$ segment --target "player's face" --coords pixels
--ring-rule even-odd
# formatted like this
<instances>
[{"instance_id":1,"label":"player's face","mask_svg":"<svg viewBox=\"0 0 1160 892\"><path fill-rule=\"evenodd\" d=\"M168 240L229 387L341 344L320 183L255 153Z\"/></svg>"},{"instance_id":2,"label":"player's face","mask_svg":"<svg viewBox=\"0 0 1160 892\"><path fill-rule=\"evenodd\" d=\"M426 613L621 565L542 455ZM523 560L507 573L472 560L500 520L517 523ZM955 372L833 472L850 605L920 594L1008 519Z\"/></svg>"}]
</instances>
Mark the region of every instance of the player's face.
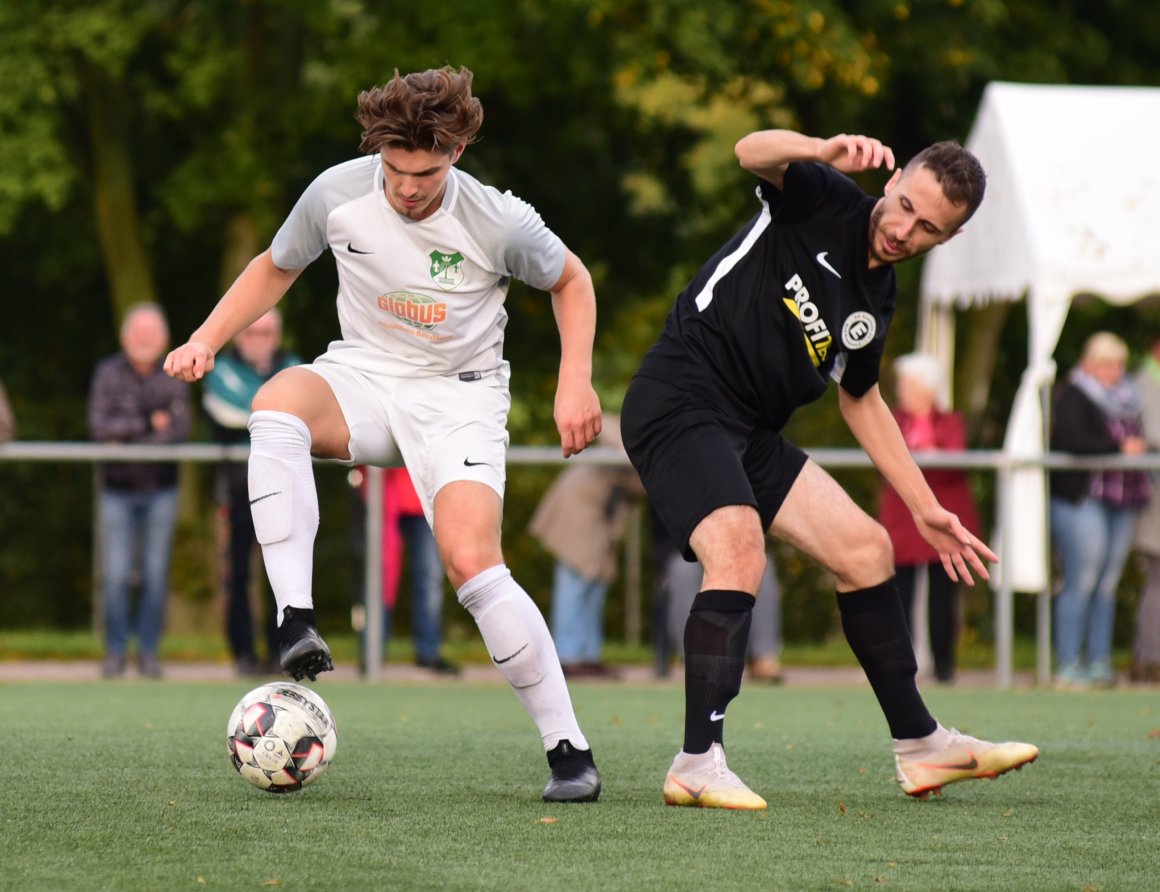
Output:
<instances>
[{"instance_id":1,"label":"player's face","mask_svg":"<svg viewBox=\"0 0 1160 892\"><path fill-rule=\"evenodd\" d=\"M953 204L946 198L940 185L928 168L921 166L898 171L886 185L884 197L878 201L871 218L869 238L870 263L872 267L918 257L955 235L964 214L964 208Z\"/></svg>"},{"instance_id":2,"label":"player's face","mask_svg":"<svg viewBox=\"0 0 1160 892\"><path fill-rule=\"evenodd\" d=\"M381 161L385 176L385 194L390 205L400 214L414 220L421 220L430 216L440 207L450 169L462 152L463 146L456 147L451 153L433 152L422 150L412 151L397 147L386 146L380 151Z\"/></svg>"}]
</instances>

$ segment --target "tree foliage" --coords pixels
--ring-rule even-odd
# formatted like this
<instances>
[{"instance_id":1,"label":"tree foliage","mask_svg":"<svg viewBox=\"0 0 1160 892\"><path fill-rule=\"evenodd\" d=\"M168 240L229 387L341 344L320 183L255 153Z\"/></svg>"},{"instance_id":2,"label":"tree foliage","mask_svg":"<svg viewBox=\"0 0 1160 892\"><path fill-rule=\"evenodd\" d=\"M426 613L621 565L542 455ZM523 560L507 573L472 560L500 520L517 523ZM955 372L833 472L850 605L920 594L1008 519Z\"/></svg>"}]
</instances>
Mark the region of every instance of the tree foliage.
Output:
<instances>
[{"instance_id":1,"label":"tree foliage","mask_svg":"<svg viewBox=\"0 0 1160 892\"><path fill-rule=\"evenodd\" d=\"M713 249L755 211L751 190L731 154L736 138L758 127L793 127L812 133L867 132L889 141L903 159L936 138L966 138L984 85L991 80L1119 84L1160 82L1160 7L1120 0L1103 3L979 0L449 0L436 6L349 0L6 0L0 14L0 255L6 274L0 312L0 368L28 439L81 439L88 376L95 361L114 350L118 316L131 300L154 296L166 306L177 339L198 324L244 261L265 246L305 185L324 167L355 155L359 134L353 114L357 92L402 71L452 64L471 67L486 116L482 137L460 162L465 169L530 201L592 269L601 301L595 379L607 405L613 408L677 293ZM21 543L21 556L0 556L6 590L30 592L29 605L0 608L33 619L41 572L71 609L42 620L84 616L88 568L52 565L53 540L86 541L90 510L85 487L61 487L48 469L10 469L21 488L41 489L40 518L23 499L0 504L0 529ZM509 297L508 357L514 362L513 442L552 442L551 403L559 349L547 296L517 285ZM287 329L297 351L313 356L335 335L333 268L325 259L304 273L286 301ZM1000 420L1019 370L1018 325L1003 327L996 384L984 412ZM795 420L791 434L806 445L848 445L830 400ZM901 301L889 348L896 353L912 347L918 267L900 270ZM516 487L522 504L509 506L509 552L536 564L519 524L535 491ZM869 505L874 481L850 482ZM863 185L875 192L885 177L871 174ZM346 544L326 540L320 547L339 554ZM328 507L343 514L342 493Z\"/></svg>"}]
</instances>

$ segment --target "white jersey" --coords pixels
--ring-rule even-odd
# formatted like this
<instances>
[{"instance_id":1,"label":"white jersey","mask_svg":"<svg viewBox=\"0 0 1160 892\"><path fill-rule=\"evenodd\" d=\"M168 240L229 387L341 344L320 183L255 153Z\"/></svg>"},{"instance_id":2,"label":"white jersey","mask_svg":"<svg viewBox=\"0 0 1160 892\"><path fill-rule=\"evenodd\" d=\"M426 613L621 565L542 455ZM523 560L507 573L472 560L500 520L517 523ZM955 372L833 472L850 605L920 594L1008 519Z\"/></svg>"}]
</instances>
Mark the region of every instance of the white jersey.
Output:
<instances>
[{"instance_id":1,"label":"white jersey","mask_svg":"<svg viewBox=\"0 0 1160 892\"><path fill-rule=\"evenodd\" d=\"M546 291L557 282L563 270L565 253L563 242L547 227L533 207L508 192L501 192L452 167L440 208L425 220L414 221L393 210L386 198L379 154L336 165L320 174L305 191L271 243L271 258L278 269L302 270L329 247L335 257L339 282L337 303L342 339L329 344L328 358L368 372L402 376L433 376L495 369L502 365L503 333L507 318L504 303L511 277Z\"/></svg>"}]
</instances>

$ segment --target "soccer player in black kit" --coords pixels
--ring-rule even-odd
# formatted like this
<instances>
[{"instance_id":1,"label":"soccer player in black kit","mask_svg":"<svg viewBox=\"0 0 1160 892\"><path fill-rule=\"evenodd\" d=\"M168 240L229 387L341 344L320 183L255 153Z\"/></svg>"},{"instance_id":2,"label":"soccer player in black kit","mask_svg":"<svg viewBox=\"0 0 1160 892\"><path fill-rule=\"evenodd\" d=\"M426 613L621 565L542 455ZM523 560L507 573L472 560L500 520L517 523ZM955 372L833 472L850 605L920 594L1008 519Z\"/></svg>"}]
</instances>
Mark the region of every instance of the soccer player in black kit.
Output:
<instances>
[{"instance_id":1,"label":"soccer player in black kit","mask_svg":"<svg viewBox=\"0 0 1160 892\"><path fill-rule=\"evenodd\" d=\"M972 571L983 579L995 555L934 499L878 389L879 366L896 296L893 263L916 257L954 236L982 201L986 176L975 157L953 142L936 143L896 171L892 149L871 137L842 135L823 140L780 129L750 133L735 146L741 166L758 177L759 212L705 264L677 299L660 336L630 384L622 410L624 444L662 520L683 547L686 559L701 561L705 579L688 618L684 637L686 709L684 742L665 779L664 798L671 805L763 810L767 804L728 768L722 743L725 708L740 690L752 607L765 561L764 534L793 545L835 575L842 628L877 697L892 734L897 780L907 794L922 797L960 779L993 777L1034 760L1039 750L1031 744L986 742L943 727L929 714L917 688L915 658L895 581L889 536L833 479L780 433L793 410L821 397L831 379L837 381L841 416L873 462L910 508L922 535L938 549L947 574L973 585ZM864 193L846 174L885 167L894 172L878 199Z\"/></svg>"}]
</instances>

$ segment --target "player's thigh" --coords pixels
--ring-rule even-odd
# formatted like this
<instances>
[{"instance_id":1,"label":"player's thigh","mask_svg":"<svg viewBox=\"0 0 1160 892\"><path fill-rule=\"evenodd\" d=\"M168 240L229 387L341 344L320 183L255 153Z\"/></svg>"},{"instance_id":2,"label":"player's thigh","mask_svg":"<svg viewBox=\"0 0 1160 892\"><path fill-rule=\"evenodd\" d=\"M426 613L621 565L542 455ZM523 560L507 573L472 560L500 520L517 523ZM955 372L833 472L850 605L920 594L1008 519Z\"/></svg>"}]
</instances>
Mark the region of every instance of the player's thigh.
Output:
<instances>
[{"instance_id":1,"label":"player's thigh","mask_svg":"<svg viewBox=\"0 0 1160 892\"><path fill-rule=\"evenodd\" d=\"M864 512L829 474L814 462L807 460L794 482L769 528L769 535L792 546L815 560L837 577L838 589L844 591L867 587L883 582L893 574L893 556L888 536L880 524Z\"/></svg>"},{"instance_id":2,"label":"player's thigh","mask_svg":"<svg viewBox=\"0 0 1160 892\"><path fill-rule=\"evenodd\" d=\"M491 373L477 379L460 380L454 375L409 380L399 388L387 409L389 427L401 453L426 516L434 528L434 507L436 494L450 484L465 481L479 483L492 490L501 504L504 496L506 481L506 461L509 438L507 427L510 398L505 374Z\"/></svg>"},{"instance_id":3,"label":"player's thigh","mask_svg":"<svg viewBox=\"0 0 1160 892\"><path fill-rule=\"evenodd\" d=\"M622 407L621 430L625 448L642 481L654 510L687 560L704 559L714 550L719 523L712 519L707 528L709 541L702 545L703 555L697 555L691 544L694 530L721 508L747 506L757 518L758 500L742 460L748 443L746 430L728 428L729 419L722 419L713 406L706 404L704 400L663 382L637 376L630 385ZM763 523L756 522L759 538Z\"/></svg>"},{"instance_id":4,"label":"player's thigh","mask_svg":"<svg viewBox=\"0 0 1160 892\"><path fill-rule=\"evenodd\" d=\"M280 371L258 391L253 402L254 411L279 411L299 417L307 426L311 435L311 453L322 458L349 459L350 430L331 383L325 378L305 366L297 366Z\"/></svg>"},{"instance_id":5,"label":"player's thigh","mask_svg":"<svg viewBox=\"0 0 1160 892\"><path fill-rule=\"evenodd\" d=\"M433 531L449 577L457 588L476 573L502 562L500 533L506 478L506 456L509 439L506 425L510 402L505 373L496 373L464 382L454 375L411 381L389 408L390 425Z\"/></svg>"}]
</instances>

